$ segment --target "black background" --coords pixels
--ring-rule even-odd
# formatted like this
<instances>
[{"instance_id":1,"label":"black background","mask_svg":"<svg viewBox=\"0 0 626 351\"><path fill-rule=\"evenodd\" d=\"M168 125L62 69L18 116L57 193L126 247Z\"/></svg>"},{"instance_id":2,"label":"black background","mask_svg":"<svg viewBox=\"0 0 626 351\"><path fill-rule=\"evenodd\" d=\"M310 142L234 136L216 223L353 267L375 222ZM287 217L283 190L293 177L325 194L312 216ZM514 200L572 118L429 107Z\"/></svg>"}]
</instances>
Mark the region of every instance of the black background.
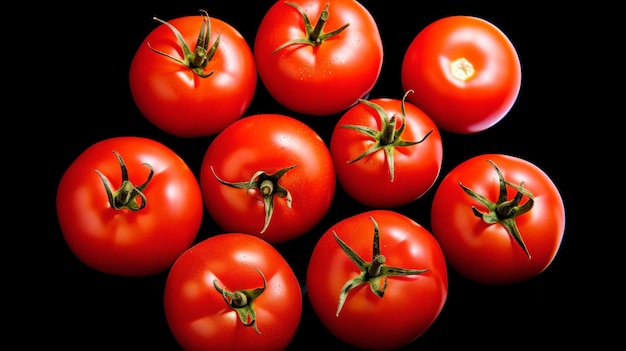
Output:
<instances>
[{"instance_id":1,"label":"black background","mask_svg":"<svg viewBox=\"0 0 626 351\"><path fill-rule=\"evenodd\" d=\"M123 278L94 271L77 260L63 241L54 209L56 187L64 171L81 152L94 143L113 136L132 135L150 137L165 144L179 154L196 173L212 137L187 139L170 136L150 124L135 107L128 84L128 71L133 55L145 36L157 26L153 16L166 20L197 13L204 8L211 16L227 21L241 32L252 47L258 24L274 1L229 2L177 1L160 4L134 4L132 8L110 3L91 3L72 9L56 8L53 16L33 20L31 30L38 32L41 40L27 57L49 58L45 71L32 68L25 62L28 77L40 76L41 85L34 86L20 77L22 91L44 91L45 99L32 99L21 107L31 112L39 111L41 127L34 128L47 137L25 139L22 143L36 150L36 155L23 161L30 164L38 193L30 187L17 189L22 198L36 196L37 204L46 210L18 211L30 218L21 221L36 233L19 237L29 239L19 259L10 261L19 273L10 289L20 310L13 328L27 333L17 339L24 348L43 343L65 349L166 350L180 349L171 335L163 314L162 295L167 272L144 278ZM522 87L516 104L504 120L486 131L466 136L442 132L444 151L442 176L463 160L482 153L504 153L522 157L538 165L555 181L565 201L567 222L561 249L552 265L539 276L522 283L503 286L486 286L469 281L449 270L449 297L441 314L429 330L406 348L425 350L441 350L462 346L483 349L552 346L591 341L597 346L615 336L610 328L604 328L605 303L610 300L610 285L597 274L609 265L596 259L598 251L591 236L606 235L588 229L589 208L584 206L582 197L589 189L580 185L589 175L584 169L586 131L575 120L580 117L581 92L570 64L573 52L580 51L580 18L564 9L552 10L504 2L485 4L466 2L411 3L398 0L360 1L371 12L379 26L386 55L380 77L369 97L401 97L400 68L403 54L414 36L429 23L444 16L461 14L482 17L497 25L514 43L522 63ZM323 221L305 236L277 246L304 284L306 261L318 237L334 222L367 209L348 198L338 187L335 203ZM290 349L314 346L351 349L326 331L312 311L305 294L302 321ZM300 116L281 107L268 95L259 79L257 94L246 115L270 112L296 116L310 123L327 142L336 116L316 117ZM429 207L437 183L424 197L395 210L408 215L429 229ZM197 241L220 232L206 213ZM36 205L23 198L15 203L22 207ZM34 130L26 126L17 129Z\"/></svg>"}]
</instances>

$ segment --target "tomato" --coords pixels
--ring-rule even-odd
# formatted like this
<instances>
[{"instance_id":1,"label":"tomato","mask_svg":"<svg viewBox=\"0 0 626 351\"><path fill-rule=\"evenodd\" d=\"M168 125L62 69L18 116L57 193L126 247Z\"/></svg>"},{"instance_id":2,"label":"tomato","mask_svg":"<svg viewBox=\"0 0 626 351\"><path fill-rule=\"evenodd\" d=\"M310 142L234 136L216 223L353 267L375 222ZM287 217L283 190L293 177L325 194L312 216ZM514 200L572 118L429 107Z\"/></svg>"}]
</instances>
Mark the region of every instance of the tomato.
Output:
<instances>
[{"instance_id":1,"label":"tomato","mask_svg":"<svg viewBox=\"0 0 626 351\"><path fill-rule=\"evenodd\" d=\"M256 66L251 48L239 32L229 24L217 18L210 18L204 10L202 16L188 16L176 18L168 22L155 18L161 24L148 34L136 52L130 67L130 85L132 96L141 113L151 122L166 133L181 137L197 137L214 135L243 115L251 103L256 90L257 78Z\"/></svg>"},{"instance_id":2,"label":"tomato","mask_svg":"<svg viewBox=\"0 0 626 351\"><path fill-rule=\"evenodd\" d=\"M376 83L381 71L383 59L383 48L378 26L368 10L357 1L351 0L293 0L295 1L277 1L267 12L260 23L254 43L254 53L260 78L271 95L282 105L295 112L318 116L329 115L343 111L368 94Z\"/></svg>"},{"instance_id":3,"label":"tomato","mask_svg":"<svg viewBox=\"0 0 626 351\"><path fill-rule=\"evenodd\" d=\"M170 267L177 257L193 243L198 232L203 216L202 196L198 181L188 166L174 151L154 140L140 137L122 136L99 141L82 152L70 165L63 175L57 189L56 206L58 218L65 241L76 256L87 265L102 272L124 276L145 276L159 273Z\"/></svg>"},{"instance_id":4,"label":"tomato","mask_svg":"<svg viewBox=\"0 0 626 351\"><path fill-rule=\"evenodd\" d=\"M279 114L258 114L242 118L225 129L211 142L203 158L200 173L200 184L208 213L223 230L229 232L242 232L259 236L271 243L280 243L294 238L307 232L321 220L330 208L336 188L336 176L331 155L324 141L311 127L292 117Z\"/></svg>"},{"instance_id":5,"label":"tomato","mask_svg":"<svg viewBox=\"0 0 626 351\"><path fill-rule=\"evenodd\" d=\"M504 154L483 154L464 161L449 172L438 186L432 204L431 218L432 232L440 243L450 265L463 276L475 281L488 284L504 284L524 281L541 273L552 263L560 246L565 231L565 212L563 200L554 182L536 165L524 159Z\"/></svg>"},{"instance_id":6,"label":"tomato","mask_svg":"<svg viewBox=\"0 0 626 351\"><path fill-rule=\"evenodd\" d=\"M327 329L338 338L351 345L366 349L396 349L409 343L423 334L438 317L446 301L448 292L448 278L445 258L439 245L429 231L405 215L389 210L377 209L360 213L340 221L329 228L321 237L314 248L307 270L306 282L309 299L316 314Z\"/></svg>"},{"instance_id":7,"label":"tomato","mask_svg":"<svg viewBox=\"0 0 626 351\"><path fill-rule=\"evenodd\" d=\"M202 241L190 248L179 257L169 271L164 289L164 306L167 322L174 337L185 350L285 350L296 333L302 313L302 295L299 283L289 264L273 246L258 237L242 233L226 233L216 235Z\"/></svg>"},{"instance_id":8,"label":"tomato","mask_svg":"<svg viewBox=\"0 0 626 351\"><path fill-rule=\"evenodd\" d=\"M330 149L338 179L344 190L354 199L369 206L381 208L403 205L419 198L432 187L441 170L443 152L441 135L435 123L420 109L404 100L409 90L401 100L385 98L361 100L359 104L349 109L338 121L331 136Z\"/></svg>"},{"instance_id":9,"label":"tomato","mask_svg":"<svg viewBox=\"0 0 626 351\"><path fill-rule=\"evenodd\" d=\"M442 130L462 134L476 133L488 129L505 117L516 101L521 87L521 64L516 50L509 38L495 25L483 19L471 16L449 16L433 22L416 35L406 51L401 68L401 77L402 85L405 90L413 89L416 93L409 96L408 100L424 110Z\"/></svg>"}]
</instances>

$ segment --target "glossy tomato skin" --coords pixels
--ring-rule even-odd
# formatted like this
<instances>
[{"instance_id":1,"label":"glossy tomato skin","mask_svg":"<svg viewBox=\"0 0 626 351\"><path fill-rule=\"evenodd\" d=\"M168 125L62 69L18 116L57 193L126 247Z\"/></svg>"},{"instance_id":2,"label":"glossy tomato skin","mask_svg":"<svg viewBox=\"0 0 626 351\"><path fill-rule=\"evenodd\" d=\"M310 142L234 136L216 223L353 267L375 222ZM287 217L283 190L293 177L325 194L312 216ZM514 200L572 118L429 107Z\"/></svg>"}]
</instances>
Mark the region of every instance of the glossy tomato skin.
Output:
<instances>
[{"instance_id":1,"label":"glossy tomato skin","mask_svg":"<svg viewBox=\"0 0 626 351\"><path fill-rule=\"evenodd\" d=\"M484 284L506 284L520 282L531 278L541 273L552 263L559 249L565 231L565 210L562 198L556 186L546 173L536 165L526 160L513 156L501 154L483 154L469 159L456 166L442 179L434 196L431 214L432 231L442 247L448 262L457 272L470 279ZM458 182L493 201L497 200L499 192L499 179L495 169L487 160L493 161L501 171L505 179L517 185L524 181L524 187L534 195L534 204L530 211L516 218L517 226L531 257L530 259L501 224L486 224L472 212L472 205L481 211L486 211L485 207L480 204L462 190ZM517 191L508 187L508 199L513 198Z\"/></svg>"},{"instance_id":2,"label":"glossy tomato skin","mask_svg":"<svg viewBox=\"0 0 626 351\"><path fill-rule=\"evenodd\" d=\"M318 223L328 211L333 200L336 187L336 176L331 155L322 138L310 127L295 118L280 114L258 114L242 118L221 132L210 144L202 161L200 183L208 213L223 230L229 232L242 232L258 236L272 243L279 243L292 239L305 233ZM266 206L258 189L239 189L230 187L218 182L217 177L227 182L249 182L258 170L270 174L295 165L297 166L287 171L277 183L289 191L292 199L290 208L285 197L274 196L273 214L266 230L262 232L264 226Z\"/></svg>"},{"instance_id":3,"label":"glossy tomato skin","mask_svg":"<svg viewBox=\"0 0 626 351\"><path fill-rule=\"evenodd\" d=\"M133 98L141 113L151 122L166 133L181 137L199 137L217 134L221 130L242 116L250 105L256 90L257 78L256 65L252 51L244 37L233 27L226 22L217 18L210 18L211 29L209 41L212 45L220 34L220 42L213 57L205 68L205 72L214 72L211 76L204 78L198 77L190 68L155 52L149 47L183 60L183 52L172 30L164 24L158 25L143 41L136 52L130 67L130 87ZM199 15L175 18L168 22L178 30L191 50L195 48L204 18Z\"/></svg>"},{"instance_id":4,"label":"glossy tomato skin","mask_svg":"<svg viewBox=\"0 0 626 351\"><path fill-rule=\"evenodd\" d=\"M164 292L164 305L167 322L178 343L186 350L285 350L296 333L302 313L302 296L299 283L289 264L273 246L258 237L242 233L225 233L216 235L204 240L193 246L180 256L169 271ZM214 288L213 281L217 280L218 286L233 291L263 287L263 279L257 269L264 275L267 282L265 290L253 303L259 333L251 326L244 326L238 317L236 311L225 302L223 296Z\"/></svg>"},{"instance_id":5,"label":"glossy tomato skin","mask_svg":"<svg viewBox=\"0 0 626 351\"><path fill-rule=\"evenodd\" d=\"M445 258L439 245L429 231L408 217L392 210L376 209L349 217L331 226L318 241L311 256L306 277L308 295L314 311L327 329L338 338L347 343L363 349L388 350L400 348L422 335L434 322L443 308L448 295L448 277ZM380 232L380 251L387 258L385 265L413 269L430 269L423 274L400 277L388 277L388 285L382 298L376 297L366 283L350 291L341 312L336 316L339 294L344 284L359 274L359 269L342 250L333 236L333 231L366 261L372 261L373 223L370 216L378 223Z\"/></svg>"},{"instance_id":6,"label":"glossy tomato skin","mask_svg":"<svg viewBox=\"0 0 626 351\"><path fill-rule=\"evenodd\" d=\"M201 223L203 214L202 196L197 179L185 162L169 148L154 140L140 137L122 136L103 140L90 146L75 159L62 176L57 190L56 209L63 236L73 253L84 263L94 269L107 273L124 276L147 276L161 272L170 267L177 257L191 245L195 239ZM144 209L134 212L127 209L117 210L111 206L102 180L94 170L100 171L109 180L114 190L119 187L122 179L120 165L113 151L117 151L123 159L127 169L129 180L137 187L146 181L150 170L144 163L150 164L154 170L154 175L143 192L147 200Z\"/></svg>"},{"instance_id":7,"label":"glossy tomato skin","mask_svg":"<svg viewBox=\"0 0 626 351\"><path fill-rule=\"evenodd\" d=\"M381 130L381 121L375 109L362 103L350 108L338 121L331 136L330 147L339 183L352 198L368 206L380 208L386 208L403 205L420 198L432 187L440 173L443 155L442 138L436 125L422 110L405 101L406 126L399 138L406 141L418 141L424 139L420 144L395 147L393 151L394 167L394 176L392 181L386 155L382 149L355 162L350 162L372 146L376 141L371 137L352 129L344 127L348 125L356 125L368 127L377 130ZM371 99L370 102L381 106L389 117L402 115L402 100L387 98ZM402 125L398 117L396 131Z\"/></svg>"},{"instance_id":8,"label":"glossy tomato skin","mask_svg":"<svg viewBox=\"0 0 626 351\"><path fill-rule=\"evenodd\" d=\"M408 100L424 110L442 130L460 134L476 133L488 129L504 118L516 102L521 86L521 63L516 50L509 38L495 25L481 18L470 16L450 16L438 20L425 27L413 40L406 51L401 68L401 77L402 85L405 90L411 89L416 92L408 96ZM458 79L451 67L457 67L454 62L464 62L465 68L470 63L473 67L473 75L466 79ZM463 58L467 61L458 61Z\"/></svg>"},{"instance_id":9,"label":"glossy tomato skin","mask_svg":"<svg viewBox=\"0 0 626 351\"><path fill-rule=\"evenodd\" d=\"M292 45L282 49L273 54L272 52L284 43L294 39L306 38L306 32L303 19L298 10L282 1L277 1L266 13L259 26L254 44L254 52L260 78L269 92L278 102L292 111L312 115L323 116L338 113L355 104L359 98L365 97L371 90L379 77L383 60L383 48L378 26L368 10L357 1L349 0L296 0L291 2L298 5L307 15L313 27L317 23L321 12L328 3L329 18L324 27L324 32L331 32L349 23L348 27L336 36L326 40L316 47L308 45Z\"/></svg>"}]
</instances>

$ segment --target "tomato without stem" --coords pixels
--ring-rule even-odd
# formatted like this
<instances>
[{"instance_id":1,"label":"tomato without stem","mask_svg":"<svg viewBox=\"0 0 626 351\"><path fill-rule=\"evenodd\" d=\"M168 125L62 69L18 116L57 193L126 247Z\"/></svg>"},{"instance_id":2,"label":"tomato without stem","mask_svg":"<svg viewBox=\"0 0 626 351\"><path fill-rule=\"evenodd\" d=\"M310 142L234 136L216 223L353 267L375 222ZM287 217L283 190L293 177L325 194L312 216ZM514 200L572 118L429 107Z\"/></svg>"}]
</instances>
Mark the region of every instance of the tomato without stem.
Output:
<instances>
[{"instance_id":1,"label":"tomato without stem","mask_svg":"<svg viewBox=\"0 0 626 351\"><path fill-rule=\"evenodd\" d=\"M318 241L311 256L306 277L307 291L314 311L328 330L342 341L364 349L383 350L396 349L409 343L423 334L434 322L443 308L448 292L448 278L444 256L440 246L430 232L408 217L394 211L378 209L361 213L343 220L330 227Z\"/></svg>"},{"instance_id":2,"label":"tomato without stem","mask_svg":"<svg viewBox=\"0 0 626 351\"><path fill-rule=\"evenodd\" d=\"M164 145L151 139L125 136L107 139L92 145L77 157L62 176L57 190L56 205L58 218L63 235L69 247L80 260L92 268L107 273L125 276L145 276L158 273L170 267L177 257L193 243L201 224L203 209L201 190L194 174L180 157Z\"/></svg>"},{"instance_id":3,"label":"tomato without stem","mask_svg":"<svg viewBox=\"0 0 626 351\"><path fill-rule=\"evenodd\" d=\"M383 59L383 47L377 24L369 12L358 1L348 0L296 0L292 1L278 1L266 13L259 26L254 44L254 52L260 78L271 95L282 105L296 112L312 115L329 115L340 112L355 104L359 98L365 97L375 85L381 71Z\"/></svg>"},{"instance_id":4,"label":"tomato without stem","mask_svg":"<svg viewBox=\"0 0 626 351\"><path fill-rule=\"evenodd\" d=\"M155 18L161 24L146 37L135 54L130 67L130 86L132 95L138 108L147 119L163 131L179 137L197 137L214 135L243 115L251 103L256 90L257 72L253 53L247 42L237 30L228 23L216 18L210 18L204 11L202 16L187 16L174 19L168 22Z\"/></svg>"},{"instance_id":5,"label":"tomato without stem","mask_svg":"<svg viewBox=\"0 0 626 351\"><path fill-rule=\"evenodd\" d=\"M360 202L369 206L386 208L406 204L421 197L432 187L441 170L443 151L441 135L435 123L420 109L410 103L406 103L404 96L402 100L383 98L368 100L361 100L359 104L349 109L339 120L334 128L330 143L330 148L339 182L350 196Z\"/></svg>"},{"instance_id":6,"label":"tomato without stem","mask_svg":"<svg viewBox=\"0 0 626 351\"><path fill-rule=\"evenodd\" d=\"M225 233L208 238L190 248L181 255L169 271L164 292L164 305L167 321L171 331L178 342L185 350L285 350L293 338L298 327L302 311L302 296L299 283L289 264L273 246L258 237L242 233Z\"/></svg>"},{"instance_id":7,"label":"tomato without stem","mask_svg":"<svg viewBox=\"0 0 626 351\"><path fill-rule=\"evenodd\" d=\"M450 16L438 20L425 27L412 41L405 54L401 69L402 86L406 90L412 89L416 93L409 96L408 100L424 110L442 130L462 134L476 133L490 128L506 116L515 103L521 87L521 65L517 51L507 36L493 24L483 19L470 16Z\"/></svg>"},{"instance_id":8,"label":"tomato without stem","mask_svg":"<svg viewBox=\"0 0 626 351\"><path fill-rule=\"evenodd\" d=\"M552 263L559 249L565 229L565 211L563 201L557 187L544 171L531 162L517 157L500 154L483 154L467 160L457 166L445 176L435 193L432 206L431 217L432 232L440 243L450 265L463 276L478 282L490 284L503 284L519 282L533 277L541 273Z\"/></svg>"},{"instance_id":9,"label":"tomato without stem","mask_svg":"<svg viewBox=\"0 0 626 351\"><path fill-rule=\"evenodd\" d=\"M272 243L280 243L304 234L319 222L330 208L336 188L336 176L330 152L321 137L310 127L295 118L279 114L258 114L242 118L225 129L210 144L202 161L200 183L208 213L223 230L229 232L242 232L258 236Z\"/></svg>"}]
</instances>

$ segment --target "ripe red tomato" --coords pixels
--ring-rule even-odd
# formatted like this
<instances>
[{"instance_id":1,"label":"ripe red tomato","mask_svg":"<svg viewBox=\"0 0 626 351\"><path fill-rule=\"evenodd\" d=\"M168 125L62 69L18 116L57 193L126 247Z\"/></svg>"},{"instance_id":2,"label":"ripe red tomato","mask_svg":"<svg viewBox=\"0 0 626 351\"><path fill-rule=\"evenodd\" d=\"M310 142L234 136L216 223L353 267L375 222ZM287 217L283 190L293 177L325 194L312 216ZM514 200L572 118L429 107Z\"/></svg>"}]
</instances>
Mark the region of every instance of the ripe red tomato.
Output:
<instances>
[{"instance_id":1,"label":"ripe red tomato","mask_svg":"<svg viewBox=\"0 0 626 351\"><path fill-rule=\"evenodd\" d=\"M411 104L405 102L406 93L402 100L383 98L367 101L362 99L360 104L349 109L339 120L334 128L330 143L330 149L338 179L344 190L354 199L369 206L383 208L403 205L419 198L432 187L441 170L443 152L441 135L436 125L422 110Z\"/></svg>"},{"instance_id":2,"label":"ripe red tomato","mask_svg":"<svg viewBox=\"0 0 626 351\"><path fill-rule=\"evenodd\" d=\"M302 313L302 295L299 283L289 264L273 246L258 237L241 233L227 233L210 237L191 247L178 258L169 271L164 292L164 306L167 322L174 337L185 350L285 350L296 333Z\"/></svg>"},{"instance_id":3,"label":"ripe red tomato","mask_svg":"<svg viewBox=\"0 0 626 351\"><path fill-rule=\"evenodd\" d=\"M327 329L339 339L351 345L366 349L396 349L409 343L423 334L437 318L445 303L448 291L448 278L444 256L440 246L430 232L411 219L395 211L378 209L361 213L345 219L330 227L318 241L311 256L306 277L308 295L314 311Z\"/></svg>"},{"instance_id":4,"label":"ripe red tomato","mask_svg":"<svg viewBox=\"0 0 626 351\"><path fill-rule=\"evenodd\" d=\"M142 114L157 127L170 134L182 137L196 137L214 135L243 115L251 103L256 89L257 79L256 66L251 48L239 32L229 24L217 18L210 18L204 11L202 16L189 16L176 18L168 22L155 18L161 24L146 37L136 52L130 67L130 85L132 96Z\"/></svg>"},{"instance_id":5,"label":"ripe red tomato","mask_svg":"<svg viewBox=\"0 0 626 351\"><path fill-rule=\"evenodd\" d=\"M415 93L406 98L422 109L433 119L440 129L454 133L465 134L480 132L496 124L510 111L518 96L521 84L521 66L517 51L507 36L493 24L483 19L470 16L450 16L438 20L425 27L412 41L405 54L401 69L401 77L402 85L405 90L413 89Z\"/></svg>"},{"instance_id":6,"label":"ripe red tomato","mask_svg":"<svg viewBox=\"0 0 626 351\"><path fill-rule=\"evenodd\" d=\"M77 157L64 173L57 188L56 207L61 230L68 245L75 255L87 265L102 272L124 276L145 276L158 273L170 267L177 257L193 243L200 227L203 211L201 190L195 176L185 162L169 148L158 142L147 138L123 136L103 140L92 145Z\"/></svg>"},{"instance_id":7,"label":"ripe red tomato","mask_svg":"<svg viewBox=\"0 0 626 351\"><path fill-rule=\"evenodd\" d=\"M309 126L295 118L279 114L257 114L240 119L222 131L209 145L201 165L200 184L208 213L225 232L241 232L256 235L272 243L284 242L305 233L318 223L328 211L333 200L336 187L336 176L330 152L321 137Z\"/></svg>"},{"instance_id":8,"label":"ripe red tomato","mask_svg":"<svg viewBox=\"0 0 626 351\"><path fill-rule=\"evenodd\" d=\"M311 115L329 115L340 112L355 104L359 98L365 97L375 85L381 71L383 59L383 47L377 24L367 9L355 0L295 0L290 2L278 1L266 13L259 26L254 44L254 52L260 78L271 95L282 105L294 111Z\"/></svg>"},{"instance_id":9,"label":"ripe red tomato","mask_svg":"<svg viewBox=\"0 0 626 351\"><path fill-rule=\"evenodd\" d=\"M483 154L469 159L458 165L444 177L434 196L431 214L432 232L440 243L450 265L463 276L475 281L488 284L503 284L519 282L534 277L546 269L555 258L564 234L565 224L565 209L560 193L551 179L535 164L517 157L500 154Z\"/></svg>"}]
</instances>

